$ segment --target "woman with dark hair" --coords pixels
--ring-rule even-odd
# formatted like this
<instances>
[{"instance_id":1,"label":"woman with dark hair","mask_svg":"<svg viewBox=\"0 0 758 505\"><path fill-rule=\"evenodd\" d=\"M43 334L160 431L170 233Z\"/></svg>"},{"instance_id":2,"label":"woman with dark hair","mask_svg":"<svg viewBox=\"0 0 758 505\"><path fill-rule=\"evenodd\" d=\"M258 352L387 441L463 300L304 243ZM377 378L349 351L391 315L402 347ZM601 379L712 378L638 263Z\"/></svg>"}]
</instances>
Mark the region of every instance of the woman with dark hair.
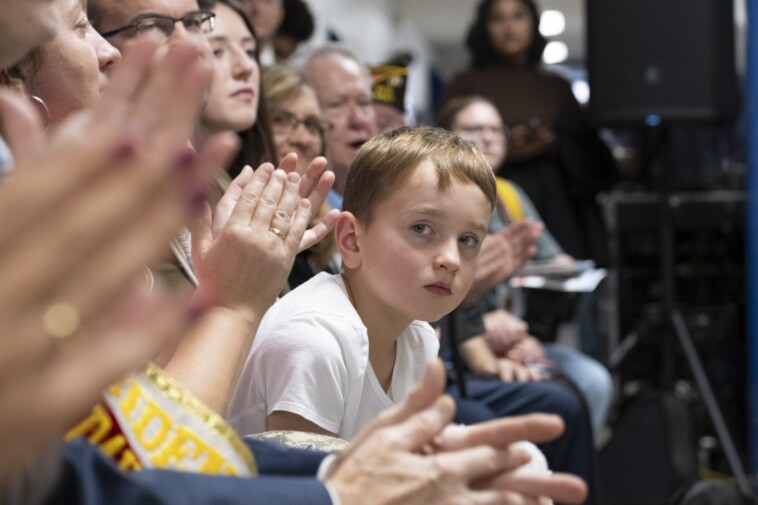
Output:
<instances>
[{"instance_id":1,"label":"woman with dark hair","mask_svg":"<svg viewBox=\"0 0 758 505\"><path fill-rule=\"evenodd\" d=\"M466 43L472 57L471 66L476 67L486 67L493 61L501 58L505 59L524 60L519 62L537 66L541 60L547 41L539 30L539 14L536 4L530 0L524 0L520 2L520 6L512 3L513 7L521 7L514 15L522 21L532 21L521 27L521 39L517 36L504 34L507 14L497 0L485 0L479 6L476 19L470 29L467 38ZM528 40L523 36L529 33L528 45L525 51L519 46ZM516 46L516 51L506 49L509 42L511 46ZM496 32L500 32L500 38L497 38Z\"/></svg>"},{"instance_id":2,"label":"woman with dark hair","mask_svg":"<svg viewBox=\"0 0 758 505\"><path fill-rule=\"evenodd\" d=\"M513 180L522 187L534 202L546 224L565 251L576 258L590 258L601 264L607 263L608 257L604 228L595 199L597 192L608 187L613 178L614 168L612 158L584 117L567 81L539 66L547 42L539 31L539 12L533 0L482 0L475 20L469 31L466 43L471 57L470 68L457 75L446 90L445 101L455 97L474 94L486 97L495 104L504 122L510 129L507 159L498 169L498 174Z\"/></svg>"},{"instance_id":3,"label":"woman with dark hair","mask_svg":"<svg viewBox=\"0 0 758 505\"><path fill-rule=\"evenodd\" d=\"M241 140L241 149L228 170L230 176L235 178L246 165L256 167L265 162L275 162L276 154L262 90L260 66L258 56L259 46L254 28L236 0L199 0L200 9L216 13L216 25L213 32L208 36L212 48L214 60L214 79L209 93L208 102L200 123L200 136L229 130L237 132Z\"/></svg>"},{"instance_id":4,"label":"woman with dark hair","mask_svg":"<svg viewBox=\"0 0 758 505\"><path fill-rule=\"evenodd\" d=\"M308 4L301 0L284 0L283 6L284 10L283 18L273 40L274 52L278 63L283 63L298 49L299 45L305 42L311 38L314 32L315 26L315 21Z\"/></svg>"}]
</instances>

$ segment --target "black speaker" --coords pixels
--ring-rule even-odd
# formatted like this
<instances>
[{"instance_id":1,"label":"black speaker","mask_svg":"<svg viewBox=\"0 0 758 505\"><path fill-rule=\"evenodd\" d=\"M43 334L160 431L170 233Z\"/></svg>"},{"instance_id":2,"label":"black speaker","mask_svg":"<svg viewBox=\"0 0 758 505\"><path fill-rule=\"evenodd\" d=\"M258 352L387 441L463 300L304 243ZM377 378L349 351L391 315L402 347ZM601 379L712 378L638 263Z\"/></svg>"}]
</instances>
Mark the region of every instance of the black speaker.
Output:
<instances>
[{"instance_id":1,"label":"black speaker","mask_svg":"<svg viewBox=\"0 0 758 505\"><path fill-rule=\"evenodd\" d=\"M587 43L591 117L599 125L621 125L648 124L655 127L662 122L712 122L733 117L739 103L735 65L734 9L732 0L587 0Z\"/></svg>"}]
</instances>

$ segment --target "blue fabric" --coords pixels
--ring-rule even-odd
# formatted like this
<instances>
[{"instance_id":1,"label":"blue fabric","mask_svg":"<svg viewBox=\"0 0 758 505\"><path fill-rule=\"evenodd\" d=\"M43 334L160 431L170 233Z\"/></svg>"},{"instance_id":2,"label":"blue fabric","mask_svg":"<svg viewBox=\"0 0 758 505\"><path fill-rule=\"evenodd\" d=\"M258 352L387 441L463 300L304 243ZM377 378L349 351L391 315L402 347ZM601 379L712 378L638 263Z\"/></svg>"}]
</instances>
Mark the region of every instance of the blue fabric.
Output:
<instances>
[{"instance_id":1,"label":"blue fabric","mask_svg":"<svg viewBox=\"0 0 758 505\"><path fill-rule=\"evenodd\" d=\"M553 343L544 343L546 357L557 364L567 378L573 382L582 394L588 408L593 432L595 440L602 434L613 395L613 381L609 372L602 364L579 351L573 348L564 345Z\"/></svg>"},{"instance_id":2,"label":"blue fabric","mask_svg":"<svg viewBox=\"0 0 758 505\"><path fill-rule=\"evenodd\" d=\"M242 438L255 455L260 475L315 476L323 459L326 457L326 453L309 450L295 449L269 442Z\"/></svg>"},{"instance_id":3,"label":"blue fabric","mask_svg":"<svg viewBox=\"0 0 758 505\"><path fill-rule=\"evenodd\" d=\"M294 471L288 475L262 475L257 478L222 477L162 470L150 470L126 473L119 471L113 460L103 455L98 448L80 438L65 445L63 476L58 486L46 503L50 505L133 505L186 505L190 504L247 505L258 503L274 503L278 505L331 504L331 500L324 485L313 477L301 477L302 473L309 469L315 472L314 463L325 455L303 451L268 446L263 442L248 444L253 448L261 469L272 470L282 474L289 464Z\"/></svg>"},{"instance_id":4,"label":"blue fabric","mask_svg":"<svg viewBox=\"0 0 758 505\"><path fill-rule=\"evenodd\" d=\"M335 209L342 210L343 206L343 196L336 192L335 190L331 189L327 196L327 202L330 208Z\"/></svg>"}]
</instances>

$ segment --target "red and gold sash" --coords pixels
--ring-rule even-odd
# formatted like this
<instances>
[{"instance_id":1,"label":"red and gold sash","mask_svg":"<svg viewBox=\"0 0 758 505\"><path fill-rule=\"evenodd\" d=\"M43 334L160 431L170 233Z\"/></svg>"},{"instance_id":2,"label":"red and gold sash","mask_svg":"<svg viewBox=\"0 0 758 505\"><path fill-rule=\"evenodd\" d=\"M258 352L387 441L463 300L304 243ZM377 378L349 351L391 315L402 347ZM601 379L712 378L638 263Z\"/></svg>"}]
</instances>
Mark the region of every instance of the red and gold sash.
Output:
<instances>
[{"instance_id":1,"label":"red and gold sash","mask_svg":"<svg viewBox=\"0 0 758 505\"><path fill-rule=\"evenodd\" d=\"M224 419L179 385L157 366L151 363L144 371L131 373L125 380L109 388L104 394L104 401L93 408L91 415L66 434L66 440L82 436L100 447L105 454L113 458L124 471L157 468L218 475L257 476L257 467L252 453Z\"/></svg>"}]
</instances>

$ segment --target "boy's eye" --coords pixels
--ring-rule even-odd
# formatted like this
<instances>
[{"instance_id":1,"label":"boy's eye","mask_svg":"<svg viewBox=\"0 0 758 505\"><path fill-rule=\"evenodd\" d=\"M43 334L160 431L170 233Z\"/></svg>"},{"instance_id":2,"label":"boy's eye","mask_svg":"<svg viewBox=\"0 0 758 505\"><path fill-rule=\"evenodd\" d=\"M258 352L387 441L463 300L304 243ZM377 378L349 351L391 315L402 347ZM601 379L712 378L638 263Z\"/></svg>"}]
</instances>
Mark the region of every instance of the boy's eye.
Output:
<instances>
[{"instance_id":1,"label":"boy's eye","mask_svg":"<svg viewBox=\"0 0 758 505\"><path fill-rule=\"evenodd\" d=\"M478 244L478 240L475 236L466 235L459 238L459 243L464 246L468 247L472 247L477 245Z\"/></svg>"},{"instance_id":2,"label":"boy's eye","mask_svg":"<svg viewBox=\"0 0 758 505\"><path fill-rule=\"evenodd\" d=\"M424 224L415 224L410 228L416 233L422 235L427 235L431 233L431 229L428 225Z\"/></svg>"}]
</instances>

